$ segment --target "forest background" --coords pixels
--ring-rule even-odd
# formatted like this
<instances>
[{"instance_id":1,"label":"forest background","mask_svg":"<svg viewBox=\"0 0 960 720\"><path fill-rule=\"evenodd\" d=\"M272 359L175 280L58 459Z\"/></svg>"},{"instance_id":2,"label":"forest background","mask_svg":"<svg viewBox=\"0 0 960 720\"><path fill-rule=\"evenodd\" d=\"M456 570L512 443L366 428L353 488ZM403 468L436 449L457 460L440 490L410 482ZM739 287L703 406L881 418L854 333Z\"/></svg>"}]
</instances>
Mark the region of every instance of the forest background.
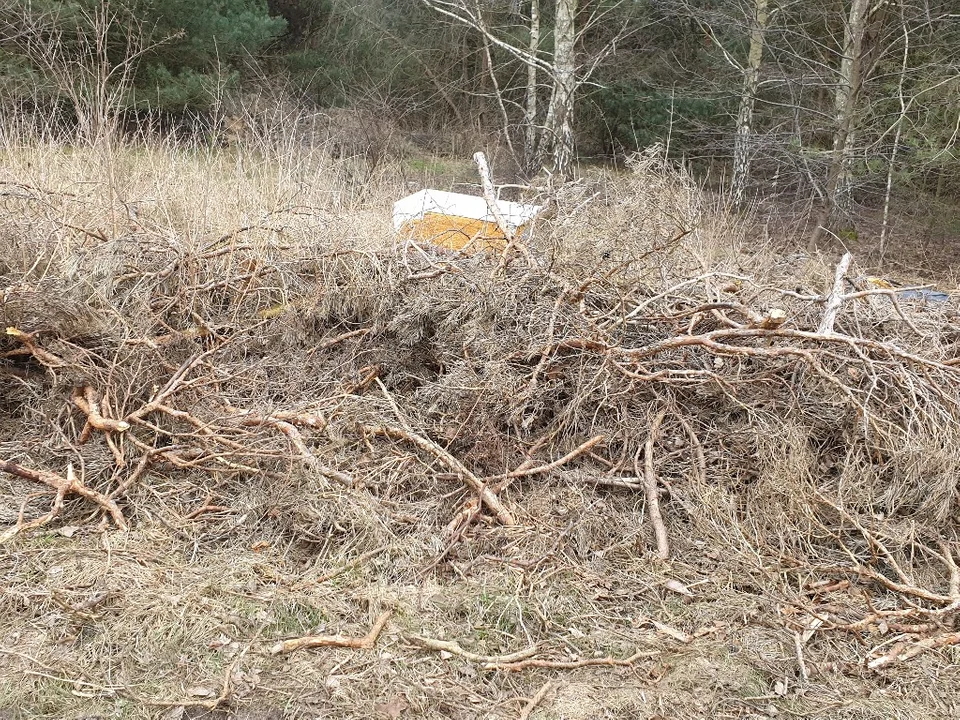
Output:
<instances>
[{"instance_id":1,"label":"forest background","mask_svg":"<svg viewBox=\"0 0 960 720\"><path fill-rule=\"evenodd\" d=\"M869 1L865 0L543 0L221 0L1 0L0 5L0 105L6 119L95 139L104 132L155 133L219 142L253 126L262 107L285 102L311 112L336 109L349 126L334 150L377 158L406 151L469 156L478 146L501 148L497 169L509 179L534 177L540 171L567 176L586 162L616 163L630 153L660 142L668 159L681 162L736 207L765 202L803 219L813 242L829 231L839 240L855 242L868 226L871 246L882 254L898 221L923 240L944 241L960 235L960 156L960 16L950 0Z\"/></svg>"}]
</instances>

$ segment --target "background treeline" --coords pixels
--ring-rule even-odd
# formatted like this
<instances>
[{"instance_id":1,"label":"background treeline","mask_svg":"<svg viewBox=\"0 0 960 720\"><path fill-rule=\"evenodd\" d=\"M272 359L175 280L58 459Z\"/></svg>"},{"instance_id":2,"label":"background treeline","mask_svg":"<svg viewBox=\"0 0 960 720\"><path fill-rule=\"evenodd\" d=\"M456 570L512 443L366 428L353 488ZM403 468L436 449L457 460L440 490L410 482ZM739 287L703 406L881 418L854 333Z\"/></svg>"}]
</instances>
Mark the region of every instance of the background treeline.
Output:
<instances>
[{"instance_id":1,"label":"background treeline","mask_svg":"<svg viewBox=\"0 0 960 720\"><path fill-rule=\"evenodd\" d=\"M579 161L611 161L655 143L663 143L670 158L685 161L739 205L761 197L800 201L826 221L874 208L886 228L889 213L916 212L918 198L941 222L960 197L960 11L951 0L445 0L0 0L0 93L6 118L52 118L92 138L113 123L125 129L221 128L245 96L267 94L308 110L340 107L375 116L425 150L444 152L453 133L478 132L510 148L519 174L568 168L558 157L566 132Z\"/></svg>"}]
</instances>

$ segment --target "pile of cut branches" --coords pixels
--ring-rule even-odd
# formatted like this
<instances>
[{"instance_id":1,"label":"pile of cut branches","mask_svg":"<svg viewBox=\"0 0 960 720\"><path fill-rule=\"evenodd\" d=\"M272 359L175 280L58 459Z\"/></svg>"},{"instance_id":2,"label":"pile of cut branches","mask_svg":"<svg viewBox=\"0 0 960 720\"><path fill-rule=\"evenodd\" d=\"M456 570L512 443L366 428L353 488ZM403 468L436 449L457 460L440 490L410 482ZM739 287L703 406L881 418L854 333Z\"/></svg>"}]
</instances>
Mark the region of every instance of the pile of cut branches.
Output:
<instances>
[{"instance_id":1,"label":"pile of cut branches","mask_svg":"<svg viewBox=\"0 0 960 720\"><path fill-rule=\"evenodd\" d=\"M705 544L744 551L787 578L788 623L797 633L798 654L810 633L824 628L881 635L869 656L872 668L959 641L958 482L960 475L960 364L954 303L916 302L900 291L858 285L848 257L815 288L773 266L693 270L687 227L619 246L616 257L600 250L527 268L413 248L405 255L239 242L234 232L199 247L91 237L69 246L8 234L0 251L0 433L0 470L15 479L23 499L0 538L3 543L63 516L101 510L121 530L163 514L216 512L245 486L286 487L293 480L366 510L369 533L379 522L398 529L411 518L443 540L428 551L423 569L436 568L479 525L536 524L524 501L526 488L541 482L589 484L643 495L650 550L664 560ZM277 498L261 515L303 535L325 510ZM39 504L29 484L45 486L54 497L48 508ZM836 593L845 594L845 613L835 613Z\"/></svg>"}]
</instances>

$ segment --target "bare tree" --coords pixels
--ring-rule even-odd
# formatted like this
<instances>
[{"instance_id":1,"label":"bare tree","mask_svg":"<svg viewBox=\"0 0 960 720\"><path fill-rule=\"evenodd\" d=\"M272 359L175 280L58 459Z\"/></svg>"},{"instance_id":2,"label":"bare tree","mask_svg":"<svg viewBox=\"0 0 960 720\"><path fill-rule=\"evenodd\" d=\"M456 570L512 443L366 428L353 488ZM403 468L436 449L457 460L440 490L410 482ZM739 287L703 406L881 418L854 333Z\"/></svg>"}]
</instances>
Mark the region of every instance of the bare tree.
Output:
<instances>
[{"instance_id":1,"label":"bare tree","mask_svg":"<svg viewBox=\"0 0 960 720\"><path fill-rule=\"evenodd\" d=\"M849 216L852 209L852 162L858 118L858 106L865 79L875 58L876 42L885 7L883 1L871 9L869 0L851 0L844 27L844 35L834 101L835 120L831 155L827 171L827 178L822 200L822 208L811 238L811 244L816 243L821 238L832 215L838 210Z\"/></svg>"},{"instance_id":2,"label":"bare tree","mask_svg":"<svg viewBox=\"0 0 960 720\"><path fill-rule=\"evenodd\" d=\"M36 13L29 4L20 6L17 18L17 35L5 39L33 63L52 81L58 93L69 99L77 120L79 138L93 146L108 141L114 136L120 110L124 107L140 61L145 54L171 38L147 44L139 19L123 3L100 0L89 7L81 6L75 18L76 26L67 25L60 14L54 12ZM110 47L121 37L122 47Z\"/></svg>"},{"instance_id":3,"label":"bare tree","mask_svg":"<svg viewBox=\"0 0 960 720\"><path fill-rule=\"evenodd\" d=\"M479 0L422 0L426 5L438 13L479 32L491 45L520 63L526 69L521 115L523 155L516 159L530 175L542 169L562 177L572 173L575 145L574 121L577 92L614 48L617 41L628 33L625 23L612 33L614 39L588 57L578 50L588 32L609 18L620 7L621 2L603 3L588 13L582 11L577 0L554 0L552 17L552 51L541 49L543 30L544 6L540 0L530 0L526 3L510 2L511 16L523 18L527 31L525 44L509 40L488 22L486 13L495 3L483 3ZM505 89L495 86L500 114L504 115L507 105L520 106L520 100L504 102ZM548 90L549 98L541 118L539 98L545 84Z\"/></svg>"},{"instance_id":4,"label":"bare tree","mask_svg":"<svg viewBox=\"0 0 960 720\"><path fill-rule=\"evenodd\" d=\"M575 45L577 39L575 24L577 0L557 0L554 30L554 48L552 71L553 86L543 129L541 157L549 157L549 170L562 177L569 174L574 155L574 133L573 124L575 103L574 98L577 87Z\"/></svg>"},{"instance_id":5,"label":"bare tree","mask_svg":"<svg viewBox=\"0 0 960 720\"><path fill-rule=\"evenodd\" d=\"M760 70L764 47L764 35L769 17L768 0L754 0L751 22L750 39L747 63L743 69L743 85L739 105L734 146L733 171L731 190L731 202L734 207L743 207L746 189L750 179L750 166L752 151L752 123L760 76Z\"/></svg>"}]
</instances>

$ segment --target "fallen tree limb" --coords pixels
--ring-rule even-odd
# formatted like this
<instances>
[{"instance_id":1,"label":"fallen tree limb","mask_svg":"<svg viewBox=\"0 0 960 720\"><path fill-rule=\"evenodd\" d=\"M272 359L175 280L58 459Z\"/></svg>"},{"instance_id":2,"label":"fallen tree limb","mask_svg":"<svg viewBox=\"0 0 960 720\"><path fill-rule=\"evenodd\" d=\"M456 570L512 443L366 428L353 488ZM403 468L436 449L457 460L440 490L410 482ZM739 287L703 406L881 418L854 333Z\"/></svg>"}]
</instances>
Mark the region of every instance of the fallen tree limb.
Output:
<instances>
[{"instance_id":1,"label":"fallen tree limb","mask_svg":"<svg viewBox=\"0 0 960 720\"><path fill-rule=\"evenodd\" d=\"M625 347L596 340L580 338L569 338L560 342L544 346L533 352L517 353L510 357L531 359L565 349L586 350L621 358L634 362L680 348L700 346L719 354L761 357L780 357L791 356L809 358L811 351L788 345L773 346L768 343L774 339L784 339L804 341L822 345L844 345L855 351L859 349L869 350L923 367L945 371L955 378L960 371L956 366L907 351L891 343L833 332L829 334L781 327L770 329L745 327L741 328L724 328L693 335L685 334L672 337L639 347ZM730 343L750 339L767 340L766 345L736 345Z\"/></svg>"},{"instance_id":2,"label":"fallen tree limb","mask_svg":"<svg viewBox=\"0 0 960 720\"><path fill-rule=\"evenodd\" d=\"M273 655L291 652L301 649L323 647L339 647L355 649L368 649L372 648L392 614L392 611L384 611L377 619L367 634L361 638L339 635L306 636L282 641L272 646L269 652Z\"/></svg>"},{"instance_id":3,"label":"fallen tree limb","mask_svg":"<svg viewBox=\"0 0 960 720\"><path fill-rule=\"evenodd\" d=\"M129 527L120 509L114 500L86 486L73 475L72 466L68 466L68 474L66 478L48 471L30 469L10 461L0 460L0 471L28 480L46 485L56 490L58 499L62 501L63 496L71 493L76 494L98 505L110 514L118 529L126 531Z\"/></svg>"},{"instance_id":4,"label":"fallen tree limb","mask_svg":"<svg viewBox=\"0 0 960 720\"><path fill-rule=\"evenodd\" d=\"M126 416L125 421L132 422L141 419L163 407L169 397L196 382L197 379L187 380L188 375L208 358L222 350L234 340L242 335L251 333L263 326L269 320L263 320L224 339L218 344L185 360L173 373L163 387L154 393L146 404Z\"/></svg>"}]
</instances>

